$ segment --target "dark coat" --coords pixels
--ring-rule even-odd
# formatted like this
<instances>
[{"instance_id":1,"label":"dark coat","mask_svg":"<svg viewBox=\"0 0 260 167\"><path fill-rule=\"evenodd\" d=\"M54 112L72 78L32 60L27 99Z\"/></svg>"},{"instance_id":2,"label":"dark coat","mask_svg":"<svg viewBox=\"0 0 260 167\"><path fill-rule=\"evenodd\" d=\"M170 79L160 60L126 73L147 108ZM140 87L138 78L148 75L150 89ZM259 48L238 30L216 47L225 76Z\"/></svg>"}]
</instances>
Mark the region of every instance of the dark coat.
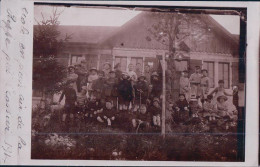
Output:
<instances>
[{"instance_id":1,"label":"dark coat","mask_svg":"<svg viewBox=\"0 0 260 167\"><path fill-rule=\"evenodd\" d=\"M111 96L116 97L117 95L117 89L118 79L116 78L108 78L104 83L104 94L106 97L110 97Z\"/></svg>"},{"instance_id":2,"label":"dark coat","mask_svg":"<svg viewBox=\"0 0 260 167\"><path fill-rule=\"evenodd\" d=\"M177 100L174 106L174 109L176 107L180 108L180 111L184 111L184 108L187 107L188 109L189 105L186 99L185 99L182 101L178 100L178 102Z\"/></svg>"},{"instance_id":3,"label":"dark coat","mask_svg":"<svg viewBox=\"0 0 260 167\"><path fill-rule=\"evenodd\" d=\"M141 93L141 98L144 100L146 100L148 96L148 86L146 81L137 81L137 82L134 86L135 94L135 98L136 100L140 100L140 95Z\"/></svg>"},{"instance_id":4,"label":"dark coat","mask_svg":"<svg viewBox=\"0 0 260 167\"><path fill-rule=\"evenodd\" d=\"M110 109L105 108L103 111L103 115L109 118L113 118L111 117L116 116L117 113L115 109L114 108Z\"/></svg>"},{"instance_id":5,"label":"dark coat","mask_svg":"<svg viewBox=\"0 0 260 167\"><path fill-rule=\"evenodd\" d=\"M88 101L86 106L86 110L87 112L91 112L91 113L95 111L100 110L102 107L101 103L99 102L101 101L96 100L98 101Z\"/></svg>"},{"instance_id":6,"label":"dark coat","mask_svg":"<svg viewBox=\"0 0 260 167\"><path fill-rule=\"evenodd\" d=\"M133 99L133 95L132 91L133 91L132 85L130 80L125 79L121 79L118 84L118 97L123 100L131 101Z\"/></svg>"},{"instance_id":7,"label":"dark coat","mask_svg":"<svg viewBox=\"0 0 260 167\"><path fill-rule=\"evenodd\" d=\"M76 102L77 98L76 92L75 89L71 88L65 88L60 97L59 102L62 101L62 100L65 95L65 104L74 104Z\"/></svg>"},{"instance_id":8,"label":"dark coat","mask_svg":"<svg viewBox=\"0 0 260 167\"><path fill-rule=\"evenodd\" d=\"M162 81L160 80L154 80L152 76L151 79L151 83L152 87L151 94L151 98L157 97L161 97L160 96L162 93Z\"/></svg>"},{"instance_id":9,"label":"dark coat","mask_svg":"<svg viewBox=\"0 0 260 167\"><path fill-rule=\"evenodd\" d=\"M160 107L158 108L153 105L148 108L148 112L152 114L153 116L158 115L160 115L162 111L162 109Z\"/></svg>"}]
</instances>

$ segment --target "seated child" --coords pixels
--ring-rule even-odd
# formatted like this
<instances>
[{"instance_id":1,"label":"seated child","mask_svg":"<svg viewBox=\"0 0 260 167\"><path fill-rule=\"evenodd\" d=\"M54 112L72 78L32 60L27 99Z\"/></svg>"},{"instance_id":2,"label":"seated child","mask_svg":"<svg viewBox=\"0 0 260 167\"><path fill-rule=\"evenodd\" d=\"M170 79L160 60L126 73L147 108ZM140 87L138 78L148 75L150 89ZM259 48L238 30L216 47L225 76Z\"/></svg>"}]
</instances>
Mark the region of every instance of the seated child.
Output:
<instances>
[{"instance_id":1,"label":"seated child","mask_svg":"<svg viewBox=\"0 0 260 167\"><path fill-rule=\"evenodd\" d=\"M160 115L162 110L161 110L159 98L154 98L153 101L152 105L150 106L149 111L152 115L153 121L153 125L158 126L160 127L161 125L161 120Z\"/></svg>"},{"instance_id":2,"label":"seated child","mask_svg":"<svg viewBox=\"0 0 260 167\"><path fill-rule=\"evenodd\" d=\"M91 118L96 117L98 113L101 113L103 109L101 105L100 100L99 102L93 94L90 96L90 100L87 102L86 107L85 117L89 117Z\"/></svg>"},{"instance_id":3,"label":"seated child","mask_svg":"<svg viewBox=\"0 0 260 167\"><path fill-rule=\"evenodd\" d=\"M227 115L228 107L227 103L225 102L229 99L224 95L219 95L221 96L217 97L216 109L219 116L221 117L225 117Z\"/></svg>"},{"instance_id":4,"label":"seated child","mask_svg":"<svg viewBox=\"0 0 260 167\"><path fill-rule=\"evenodd\" d=\"M207 98L203 104L203 112L204 110L203 117L210 119L208 120L210 121L215 120L217 116L218 117L219 117L216 112L214 104L212 104L213 95L212 97L212 95L208 95Z\"/></svg>"},{"instance_id":5,"label":"seated child","mask_svg":"<svg viewBox=\"0 0 260 167\"><path fill-rule=\"evenodd\" d=\"M199 117L199 113L202 109L200 105L198 104L198 100L195 98L191 98L189 104L192 118L198 118Z\"/></svg>"},{"instance_id":6,"label":"seated child","mask_svg":"<svg viewBox=\"0 0 260 167\"><path fill-rule=\"evenodd\" d=\"M175 115L174 113L177 122L181 121L182 122L188 119L189 115L189 108L188 110L189 105L186 99L184 94L179 94L179 100L177 101L176 102L174 106L173 107L174 109L173 110L175 111Z\"/></svg>"},{"instance_id":7,"label":"seated child","mask_svg":"<svg viewBox=\"0 0 260 167\"><path fill-rule=\"evenodd\" d=\"M113 107L113 102L112 100L108 100L107 102L106 100L106 106L101 115L100 113L97 118L98 121L103 123L104 121L107 122L107 125L110 126L112 125L112 121L114 121L116 117L116 111Z\"/></svg>"},{"instance_id":8,"label":"seated child","mask_svg":"<svg viewBox=\"0 0 260 167\"><path fill-rule=\"evenodd\" d=\"M145 105L144 104L139 108L139 112L137 112L136 116L133 120L132 118L132 122L133 128L137 128L137 131L140 127L141 128L149 127L150 126L151 118L150 114L148 113Z\"/></svg>"}]
</instances>

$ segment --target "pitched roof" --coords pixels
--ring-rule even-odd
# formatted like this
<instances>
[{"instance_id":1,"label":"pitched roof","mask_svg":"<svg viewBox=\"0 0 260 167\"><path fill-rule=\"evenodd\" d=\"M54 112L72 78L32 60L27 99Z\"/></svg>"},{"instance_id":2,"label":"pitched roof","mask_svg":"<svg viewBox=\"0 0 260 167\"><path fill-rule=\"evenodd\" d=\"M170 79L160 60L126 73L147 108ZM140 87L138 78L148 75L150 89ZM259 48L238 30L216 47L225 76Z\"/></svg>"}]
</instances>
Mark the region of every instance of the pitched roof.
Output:
<instances>
[{"instance_id":1,"label":"pitched roof","mask_svg":"<svg viewBox=\"0 0 260 167\"><path fill-rule=\"evenodd\" d=\"M108 36L114 32L118 29L118 27L106 26L75 26L61 25L57 27L60 32L60 39L64 39L66 37L66 33L67 35L71 35L71 40L70 38L69 42L77 43L96 44L103 40Z\"/></svg>"}]
</instances>

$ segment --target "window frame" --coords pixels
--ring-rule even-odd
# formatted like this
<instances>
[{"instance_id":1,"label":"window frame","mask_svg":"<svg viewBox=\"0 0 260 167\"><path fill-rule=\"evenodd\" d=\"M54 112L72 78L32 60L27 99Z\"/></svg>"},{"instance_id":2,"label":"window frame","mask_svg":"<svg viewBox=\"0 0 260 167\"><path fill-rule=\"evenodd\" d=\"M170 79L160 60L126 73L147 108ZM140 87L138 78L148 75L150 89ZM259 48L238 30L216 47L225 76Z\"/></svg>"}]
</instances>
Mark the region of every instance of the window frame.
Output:
<instances>
[{"instance_id":1,"label":"window frame","mask_svg":"<svg viewBox=\"0 0 260 167\"><path fill-rule=\"evenodd\" d=\"M211 84L213 85L209 87L212 88L216 87L215 86L215 73L216 75L215 68L215 62L213 61L203 61L203 63L202 67L204 68L205 63L207 63L207 68L205 68L209 71L209 63L212 63L213 65L213 80ZM209 72L207 73L209 74Z\"/></svg>"},{"instance_id":2,"label":"window frame","mask_svg":"<svg viewBox=\"0 0 260 167\"><path fill-rule=\"evenodd\" d=\"M218 62L218 76L219 80L221 80L221 78L219 76L219 72L220 66L219 65L222 64L223 66L223 70L222 68L223 74L223 78L224 76L224 65L227 64L228 66L228 87L225 87L225 83L224 86L225 89L230 89L230 76L231 78L230 71L230 64L231 66L230 62ZM226 81L224 79L224 78L222 80Z\"/></svg>"}]
</instances>

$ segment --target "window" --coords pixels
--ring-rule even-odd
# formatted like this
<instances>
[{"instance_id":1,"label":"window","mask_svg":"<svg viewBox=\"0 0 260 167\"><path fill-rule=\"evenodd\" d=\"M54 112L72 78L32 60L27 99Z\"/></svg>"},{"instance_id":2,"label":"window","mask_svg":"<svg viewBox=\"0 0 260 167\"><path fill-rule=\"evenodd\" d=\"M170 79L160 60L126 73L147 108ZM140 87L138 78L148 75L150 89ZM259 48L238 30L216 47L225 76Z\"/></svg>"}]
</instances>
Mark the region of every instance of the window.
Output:
<instances>
[{"instance_id":1,"label":"window","mask_svg":"<svg viewBox=\"0 0 260 167\"><path fill-rule=\"evenodd\" d=\"M230 78L229 73L229 63L219 63L218 68L218 76L219 80L224 80L224 88L228 89L230 84L229 83Z\"/></svg>"},{"instance_id":2,"label":"window","mask_svg":"<svg viewBox=\"0 0 260 167\"><path fill-rule=\"evenodd\" d=\"M84 56L82 55L71 55L70 64L70 65L74 65L80 63L83 59L84 61Z\"/></svg>"},{"instance_id":3,"label":"window","mask_svg":"<svg viewBox=\"0 0 260 167\"><path fill-rule=\"evenodd\" d=\"M115 64L114 62L115 65L119 63L120 63L121 67L121 71L126 71L127 67L127 57L116 56L115 59Z\"/></svg>"},{"instance_id":4,"label":"window","mask_svg":"<svg viewBox=\"0 0 260 167\"><path fill-rule=\"evenodd\" d=\"M208 76L210 80L210 87L213 88L214 88L215 84L214 86L214 62L204 61L203 64L202 69L207 69L208 71Z\"/></svg>"}]
</instances>

